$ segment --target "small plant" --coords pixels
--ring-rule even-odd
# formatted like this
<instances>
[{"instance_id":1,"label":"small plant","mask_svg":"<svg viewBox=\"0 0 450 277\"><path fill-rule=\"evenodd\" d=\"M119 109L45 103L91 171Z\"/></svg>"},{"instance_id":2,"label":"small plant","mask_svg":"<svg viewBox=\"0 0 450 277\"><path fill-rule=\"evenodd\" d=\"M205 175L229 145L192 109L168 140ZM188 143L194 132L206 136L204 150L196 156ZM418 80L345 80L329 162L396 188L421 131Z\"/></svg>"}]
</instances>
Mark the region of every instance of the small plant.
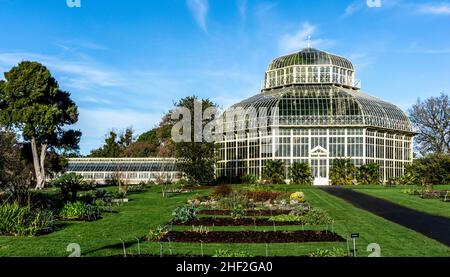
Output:
<instances>
[{"instance_id":1,"label":"small plant","mask_svg":"<svg viewBox=\"0 0 450 277\"><path fill-rule=\"evenodd\" d=\"M288 213L291 215L302 216L306 214L309 210L310 209L309 206L303 205L297 205Z\"/></svg>"},{"instance_id":2,"label":"small plant","mask_svg":"<svg viewBox=\"0 0 450 277\"><path fill-rule=\"evenodd\" d=\"M99 219L101 217L101 213L102 211L100 207L93 205L86 204L82 202L78 201L79 202L72 203L68 203L64 206L60 212L60 216L62 219L69 220L82 220L91 221Z\"/></svg>"},{"instance_id":3,"label":"small plant","mask_svg":"<svg viewBox=\"0 0 450 277\"><path fill-rule=\"evenodd\" d=\"M295 192L290 195L290 200L297 203L304 203L305 201L305 197L303 192Z\"/></svg>"},{"instance_id":4,"label":"small plant","mask_svg":"<svg viewBox=\"0 0 450 277\"><path fill-rule=\"evenodd\" d=\"M230 214L233 219L239 219L245 217L246 213L242 206L241 205L237 205L231 210Z\"/></svg>"},{"instance_id":5,"label":"small plant","mask_svg":"<svg viewBox=\"0 0 450 277\"><path fill-rule=\"evenodd\" d=\"M211 230L207 227L203 226L192 226L192 228L193 232L201 234L205 234L205 235L209 233L210 231Z\"/></svg>"},{"instance_id":6,"label":"small plant","mask_svg":"<svg viewBox=\"0 0 450 277\"><path fill-rule=\"evenodd\" d=\"M311 257L346 257L347 255L346 251L344 249L338 248L333 247L332 249L318 249L308 255Z\"/></svg>"},{"instance_id":7,"label":"small plant","mask_svg":"<svg viewBox=\"0 0 450 277\"><path fill-rule=\"evenodd\" d=\"M249 199L253 199L256 202L261 202L272 201L277 199L284 194L281 192L272 191L264 190L256 190L250 191L246 190L248 191L244 191L244 195Z\"/></svg>"},{"instance_id":8,"label":"small plant","mask_svg":"<svg viewBox=\"0 0 450 277\"><path fill-rule=\"evenodd\" d=\"M172 215L172 221L174 222L185 223L195 219L196 217L197 210L195 207L184 205L186 206L179 207L173 210Z\"/></svg>"},{"instance_id":9,"label":"small plant","mask_svg":"<svg viewBox=\"0 0 450 277\"><path fill-rule=\"evenodd\" d=\"M126 199L127 197L127 193L123 191L115 191L110 194L111 198L116 199Z\"/></svg>"},{"instance_id":10,"label":"small plant","mask_svg":"<svg viewBox=\"0 0 450 277\"><path fill-rule=\"evenodd\" d=\"M224 258L230 258L253 257L253 256L246 252L242 251L236 251L226 250L218 249L220 250L216 250L215 254L211 257Z\"/></svg>"},{"instance_id":11,"label":"small plant","mask_svg":"<svg viewBox=\"0 0 450 277\"><path fill-rule=\"evenodd\" d=\"M242 177L242 183L247 184L251 184L249 185L256 184L257 180L257 176L256 176L252 174L247 174Z\"/></svg>"},{"instance_id":12,"label":"small plant","mask_svg":"<svg viewBox=\"0 0 450 277\"><path fill-rule=\"evenodd\" d=\"M254 202L249 199L247 195L239 191L233 191L228 197L219 199L218 203L216 204L222 209L231 210L235 207L240 205L243 209L248 209L254 207Z\"/></svg>"},{"instance_id":13,"label":"small plant","mask_svg":"<svg viewBox=\"0 0 450 277\"><path fill-rule=\"evenodd\" d=\"M150 229L148 235L147 234L147 239L150 241L160 241L168 232L168 231L167 227L159 225L158 227L154 229Z\"/></svg>"},{"instance_id":14,"label":"small plant","mask_svg":"<svg viewBox=\"0 0 450 277\"><path fill-rule=\"evenodd\" d=\"M269 221L278 222L301 222L302 220L302 216L294 215L288 214L290 215L281 215L273 216L269 218Z\"/></svg>"},{"instance_id":15,"label":"small plant","mask_svg":"<svg viewBox=\"0 0 450 277\"><path fill-rule=\"evenodd\" d=\"M127 193L130 193L143 192L147 191L147 184L143 182L140 183L136 185L132 185L128 186Z\"/></svg>"},{"instance_id":16,"label":"small plant","mask_svg":"<svg viewBox=\"0 0 450 277\"><path fill-rule=\"evenodd\" d=\"M421 189L403 189L399 192L410 195L419 195L423 192L422 191Z\"/></svg>"}]
</instances>

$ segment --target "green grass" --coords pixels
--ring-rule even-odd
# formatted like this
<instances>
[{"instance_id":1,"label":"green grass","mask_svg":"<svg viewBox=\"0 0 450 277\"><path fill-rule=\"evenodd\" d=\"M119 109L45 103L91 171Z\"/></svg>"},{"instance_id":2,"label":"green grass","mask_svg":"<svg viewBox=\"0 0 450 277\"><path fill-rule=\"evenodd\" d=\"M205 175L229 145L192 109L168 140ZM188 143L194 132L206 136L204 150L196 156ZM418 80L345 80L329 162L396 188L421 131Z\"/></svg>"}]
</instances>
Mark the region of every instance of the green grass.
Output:
<instances>
[{"instance_id":1,"label":"green grass","mask_svg":"<svg viewBox=\"0 0 450 277\"><path fill-rule=\"evenodd\" d=\"M105 214L102 220L91 222L67 222L62 229L41 237L0 237L0 256L69 256L65 249L69 243L80 243L82 256L104 256L119 255L123 254L121 239L127 243L127 254L138 253L136 237L140 238L146 235L149 229L169 222L171 211L197 193L208 193L204 190L180 195L173 195L167 199L162 199L159 188L152 188L148 192L129 195L130 202L118 208L118 213ZM281 188L291 191L303 191L308 201L315 207L319 207L326 210L335 219L334 230L344 238L357 231L361 236L357 241L357 245L359 256L367 256L366 248L369 243L378 243L381 247L381 255L386 256L450 256L450 248L413 231L356 208L344 201L315 188L285 185ZM214 244L184 243L166 243L140 242L141 253L149 253L160 254L161 248L163 254L180 253L200 254L202 249L204 254L212 254L218 249L226 249L240 251L244 251L256 256L264 256L266 252L266 244ZM268 256L305 255L319 248L326 248L339 247L346 249L346 243L299 243L269 244L267 248ZM214 227L213 230L232 230L255 229L251 227ZM301 226L283 226L276 229L301 229ZM274 230L270 225L266 227L257 227L258 230ZM173 228L189 230L193 227L188 226Z\"/></svg>"},{"instance_id":2,"label":"green grass","mask_svg":"<svg viewBox=\"0 0 450 277\"><path fill-rule=\"evenodd\" d=\"M414 195L409 195L401 192L402 189L415 188L410 186L401 186L389 187L370 185L362 186L351 187L357 191L389 201L406 207L431 214L443 216L450 217L450 204L437 199L423 199L418 196ZM434 189L450 189L450 185L443 185L441 186L435 186Z\"/></svg>"}]
</instances>

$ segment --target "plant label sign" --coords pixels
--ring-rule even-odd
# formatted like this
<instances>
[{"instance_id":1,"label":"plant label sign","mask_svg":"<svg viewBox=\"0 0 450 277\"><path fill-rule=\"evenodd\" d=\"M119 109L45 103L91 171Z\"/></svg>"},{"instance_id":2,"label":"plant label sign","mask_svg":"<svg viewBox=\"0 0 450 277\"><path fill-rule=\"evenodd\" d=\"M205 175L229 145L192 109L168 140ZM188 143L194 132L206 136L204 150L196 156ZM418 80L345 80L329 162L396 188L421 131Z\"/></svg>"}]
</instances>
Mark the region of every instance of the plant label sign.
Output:
<instances>
[{"instance_id":1,"label":"plant label sign","mask_svg":"<svg viewBox=\"0 0 450 277\"><path fill-rule=\"evenodd\" d=\"M351 233L351 238L359 238L359 233L353 233L352 235Z\"/></svg>"}]
</instances>

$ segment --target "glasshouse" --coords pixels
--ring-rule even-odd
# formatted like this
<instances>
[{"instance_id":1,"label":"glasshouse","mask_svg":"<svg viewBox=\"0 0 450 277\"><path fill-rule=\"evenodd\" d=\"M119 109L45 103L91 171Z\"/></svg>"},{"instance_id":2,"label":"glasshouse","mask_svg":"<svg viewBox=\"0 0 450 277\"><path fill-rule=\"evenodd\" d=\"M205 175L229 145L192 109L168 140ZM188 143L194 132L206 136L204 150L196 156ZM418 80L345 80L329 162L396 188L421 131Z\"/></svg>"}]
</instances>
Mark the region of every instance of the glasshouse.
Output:
<instances>
[{"instance_id":1,"label":"glasshouse","mask_svg":"<svg viewBox=\"0 0 450 277\"><path fill-rule=\"evenodd\" d=\"M306 48L299 52L277 58L269 65L261 93L232 106L222 117L225 126L218 142L218 160L215 173L219 176L233 179L248 174L252 174L261 177L267 160L282 160L286 168L285 173L288 180L288 167L295 162L306 162L310 164L315 185L329 185L330 165L336 158L350 158L356 166L368 163L379 163L381 179L385 181L403 175L404 166L412 161L412 142L414 134L410 121L404 112L394 105L380 99L361 92L358 84L355 80L355 71L351 62L345 58L311 48ZM272 109L276 108L277 113L270 116L265 129L261 129L260 125L250 124L250 110ZM234 112L233 116L224 116L230 111Z\"/></svg>"},{"instance_id":2,"label":"glasshouse","mask_svg":"<svg viewBox=\"0 0 450 277\"><path fill-rule=\"evenodd\" d=\"M172 158L71 158L68 162L67 172L79 174L88 180L101 184L113 179L120 179L129 184L136 184L140 182L155 181L171 182L180 179L180 174L177 170L176 165L176 160Z\"/></svg>"}]
</instances>

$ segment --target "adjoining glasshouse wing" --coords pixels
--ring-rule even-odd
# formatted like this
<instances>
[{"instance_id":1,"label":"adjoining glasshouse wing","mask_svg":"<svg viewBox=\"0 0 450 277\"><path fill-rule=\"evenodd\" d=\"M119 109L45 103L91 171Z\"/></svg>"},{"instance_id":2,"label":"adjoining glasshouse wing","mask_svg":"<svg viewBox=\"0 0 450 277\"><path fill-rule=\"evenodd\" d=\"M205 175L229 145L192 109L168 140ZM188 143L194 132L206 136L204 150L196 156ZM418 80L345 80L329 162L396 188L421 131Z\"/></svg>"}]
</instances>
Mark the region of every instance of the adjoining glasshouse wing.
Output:
<instances>
[{"instance_id":1,"label":"adjoining glasshouse wing","mask_svg":"<svg viewBox=\"0 0 450 277\"><path fill-rule=\"evenodd\" d=\"M285 175L288 180L288 167L295 162L308 162L311 166L314 185L329 185L331 162L337 158L350 158L356 166L368 163L379 163L381 179L385 182L391 178L399 177L403 174L404 166L412 161L412 142L414 134L410 121L403 111L394 105L361 92L355 81L354 67L350 61L344 58L311 48L306 48L299 52L275 59L269 66L261 93L234 105L230 108L235 114L231 118L224 115L222 119L224 123L223 134L218 142L218 161L216 165L216 175L235 180L247 174L251 174L261 177L267 160L282 160L286 166ZM268 121L267 130L262 130L249 123L249 110L278 108L277 117ZM229 132L230 126L235 131Z\"/></svg>"},{"instance_id":2,"label":"adjoining glasshouse wing","mask_svg":"<svg viewBox=\"0 0 450 277\"><path fill-rule=\"evenodd\" d=\"M75 173L82 176L86 179L101 184L115 179L119 179L129 184L136 184L142 182L152 181L165 182L170 182L178 180L181 174L177 170L176 163L176 159L170 158L70 158L68 162L67 172L71 173Z\"/></svg>"}]
</instances>

